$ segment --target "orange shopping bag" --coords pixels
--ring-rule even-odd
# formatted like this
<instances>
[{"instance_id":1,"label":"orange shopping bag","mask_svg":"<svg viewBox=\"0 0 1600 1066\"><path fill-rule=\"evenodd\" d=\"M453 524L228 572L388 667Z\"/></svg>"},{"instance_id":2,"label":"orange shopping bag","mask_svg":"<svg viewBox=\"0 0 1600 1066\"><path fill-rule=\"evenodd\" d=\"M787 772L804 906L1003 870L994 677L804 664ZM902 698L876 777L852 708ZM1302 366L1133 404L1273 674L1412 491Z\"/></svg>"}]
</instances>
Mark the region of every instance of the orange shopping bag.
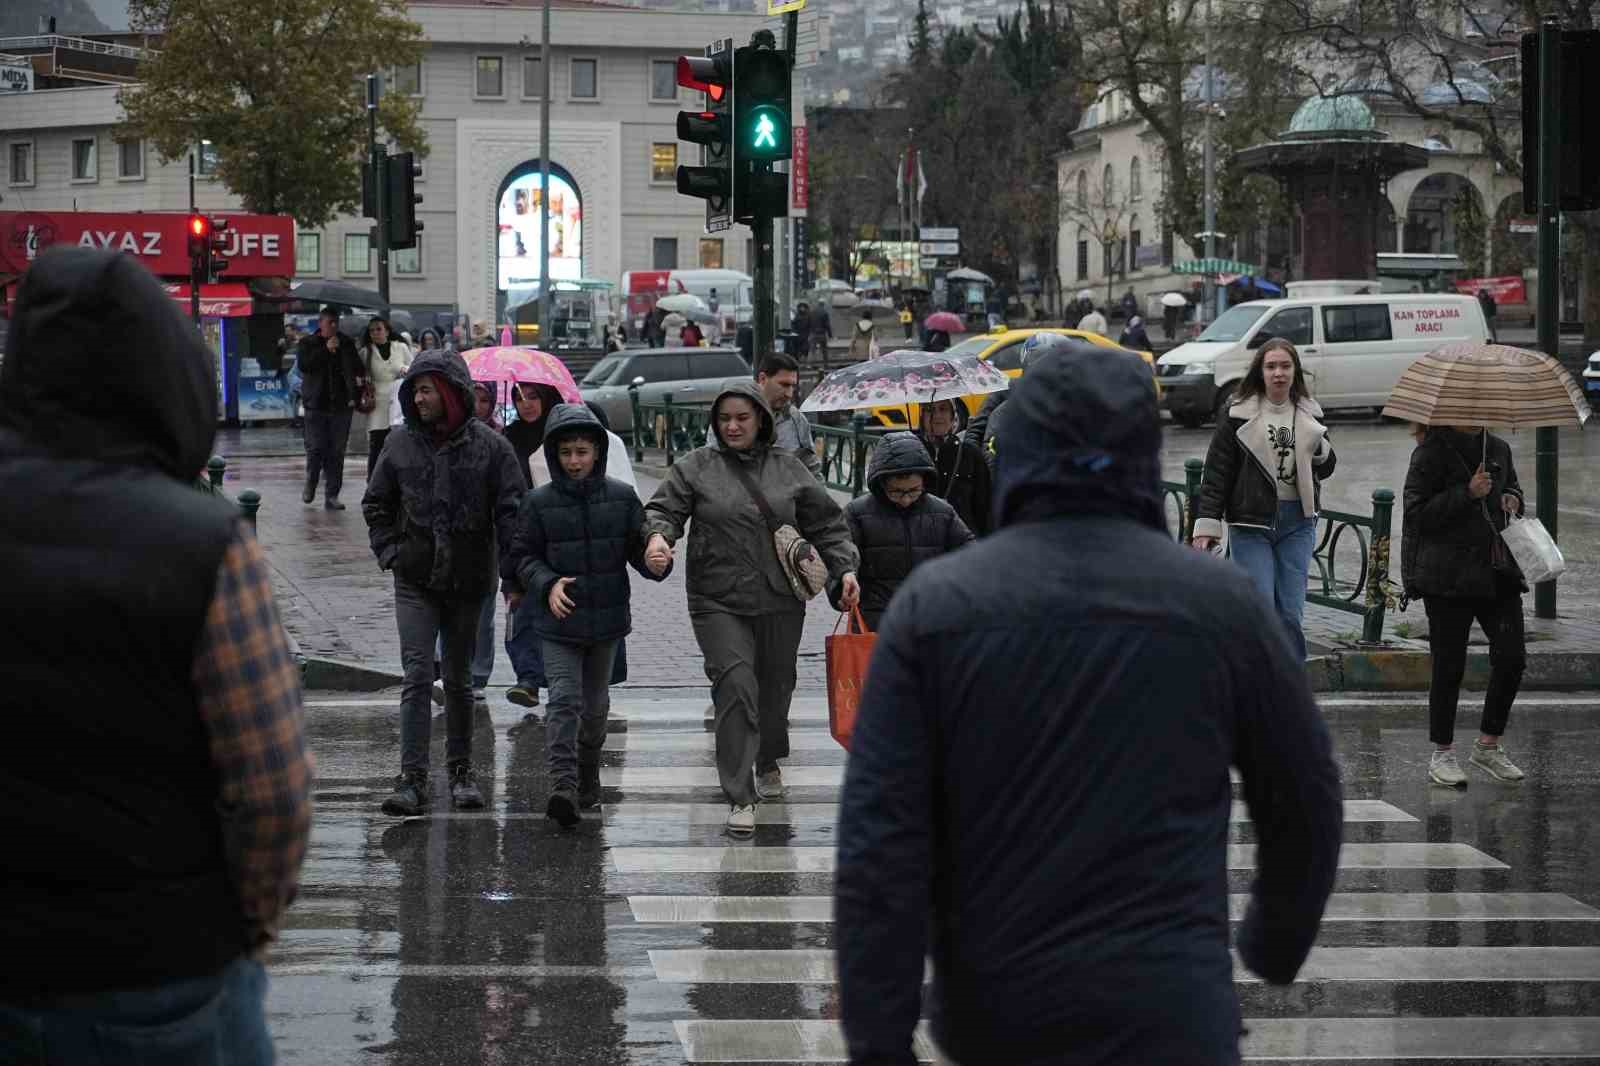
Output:
<instances>
[{"instance_id":1,"label":"orange shopping bag","mask_svg":"<svg viewBox=\"0 0 1600 1066\"><path fill-rule=\"evenodd\" d=\"M849 614L840 616L840 624L850 619L845 633L839 633L837 623L834 632L825 639L825 646L830 732L835 739L848 751L876 635L868 629L858 608L853 608Z\"/></svg>"}]
</instances>

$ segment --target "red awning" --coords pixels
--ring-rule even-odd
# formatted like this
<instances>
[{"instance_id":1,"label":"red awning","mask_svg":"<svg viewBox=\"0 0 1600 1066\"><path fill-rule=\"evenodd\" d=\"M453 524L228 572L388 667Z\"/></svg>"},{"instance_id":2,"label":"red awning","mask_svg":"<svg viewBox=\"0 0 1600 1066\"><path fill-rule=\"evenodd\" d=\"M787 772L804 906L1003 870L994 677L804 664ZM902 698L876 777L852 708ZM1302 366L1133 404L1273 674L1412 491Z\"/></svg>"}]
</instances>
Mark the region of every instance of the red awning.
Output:
<instances>
[{"instance_id":1,"label":"red awning","mask_svg":"<svg viewBox=\"0 0 1600 1066\"><path fill-rule=\"evenodd\" d=\"M202 284L200 295L200 309L202 317L247 317L253 313L253 301L247 286L241 283ZM190 283L166 283L163 287L171 298L181 303L186 311L190 304L191 290Z\"/></svg>"}]
</instances>

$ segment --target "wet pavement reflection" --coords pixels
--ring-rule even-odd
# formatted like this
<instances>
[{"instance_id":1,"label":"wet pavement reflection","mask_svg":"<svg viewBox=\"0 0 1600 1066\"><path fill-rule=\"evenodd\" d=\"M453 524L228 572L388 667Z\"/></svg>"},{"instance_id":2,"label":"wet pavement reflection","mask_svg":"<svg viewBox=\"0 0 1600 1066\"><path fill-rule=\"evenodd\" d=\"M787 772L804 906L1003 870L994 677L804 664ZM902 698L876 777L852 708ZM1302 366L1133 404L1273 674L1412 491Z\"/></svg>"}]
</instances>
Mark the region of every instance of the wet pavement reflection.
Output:
<instances>
[{"instance_id":1,"label":"wet pavement reflection","mask_svg":"<svg viewBox=\"0 0 1600 1066\"><path fill-rule=\"evenodd\" d=\"M396 697L310 694L307 721L319 762L315 831L302 889L272 963L271 1022L282 1062L637 1064L839 1061L830 895L837 785L805 784L763 808L754 838L738 842L723 834L720 795L703 777L711 764L701 691L619 697L603 767L624 773L577 830L565 834L545 819L543 728L505 736L522 712L499 699L475 720L474 753L488 810L452 815L436 769L432 817L400 821L378 813L398 756ZM1264 1061L1600 1061L1600 705L1600 694L1530 694L1530 708L1515 713L1507 744L1530 778L1520 786L1499 784L1475 772L1465 793L1428 786L1424 696L1344 697L1325 708L1345 776L1347 851L1315 954L1294 987L1274 990L1239 974L1238 991L1247 1020L1246 1058ZM793 769L828 777L846 758L827 738L814 693L797 699ZM1240 810L1231 829L1235 914L1249 885L1253 828ZM442 728L435 732L434 766L442 767ZM1463 696L1464 736L1476 712Z\"/></svg>"}]
</instances>

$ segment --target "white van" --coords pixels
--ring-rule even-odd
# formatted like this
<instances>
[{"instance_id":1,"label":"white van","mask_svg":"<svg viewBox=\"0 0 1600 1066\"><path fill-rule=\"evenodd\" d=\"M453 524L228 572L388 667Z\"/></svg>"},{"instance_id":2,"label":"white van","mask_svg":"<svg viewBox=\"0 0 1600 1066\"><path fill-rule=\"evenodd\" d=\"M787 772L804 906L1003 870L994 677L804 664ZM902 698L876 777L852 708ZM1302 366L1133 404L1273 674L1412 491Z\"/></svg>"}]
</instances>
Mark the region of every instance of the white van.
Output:
<instances>
[{"instance_id":1,"label":"white van","mask_svg":"<svg viewBox=\"0 0 1600 1066\"><path fill-rule=\"evenodd\" d=\"M1311 378L1312 394L1325 409L1382 407L1405 368L1426 352L1451 342L1487 342L1490 336L1479 304L1474 296L1448 294L1325 295L1290 298L1247 302L1231 307L1196 339L1172 349L1157 361L1163 403L1178 423L1192 428L1225 412L1257 349L1269 338L1282 337L1294 343Z\"/></svg>"}]
</instances>

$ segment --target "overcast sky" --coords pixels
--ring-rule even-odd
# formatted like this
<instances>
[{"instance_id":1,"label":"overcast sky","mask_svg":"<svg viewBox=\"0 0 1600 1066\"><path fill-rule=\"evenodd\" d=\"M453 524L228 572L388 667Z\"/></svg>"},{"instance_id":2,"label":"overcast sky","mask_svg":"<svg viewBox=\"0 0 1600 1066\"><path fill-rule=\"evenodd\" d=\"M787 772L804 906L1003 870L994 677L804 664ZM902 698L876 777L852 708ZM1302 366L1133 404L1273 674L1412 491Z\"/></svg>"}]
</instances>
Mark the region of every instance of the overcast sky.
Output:
<instances>
[{"instance_id":1,"label":"overcast sky","mask_svg":"<svg viewBox=\"0 0 1600 1066\"><path fill-rule=\"evenodd\" d=\"M126 29L128 25L127 4L126 0L85 0L97 16L109 29L114 31Z\"/></svg>"}]
</instances>

